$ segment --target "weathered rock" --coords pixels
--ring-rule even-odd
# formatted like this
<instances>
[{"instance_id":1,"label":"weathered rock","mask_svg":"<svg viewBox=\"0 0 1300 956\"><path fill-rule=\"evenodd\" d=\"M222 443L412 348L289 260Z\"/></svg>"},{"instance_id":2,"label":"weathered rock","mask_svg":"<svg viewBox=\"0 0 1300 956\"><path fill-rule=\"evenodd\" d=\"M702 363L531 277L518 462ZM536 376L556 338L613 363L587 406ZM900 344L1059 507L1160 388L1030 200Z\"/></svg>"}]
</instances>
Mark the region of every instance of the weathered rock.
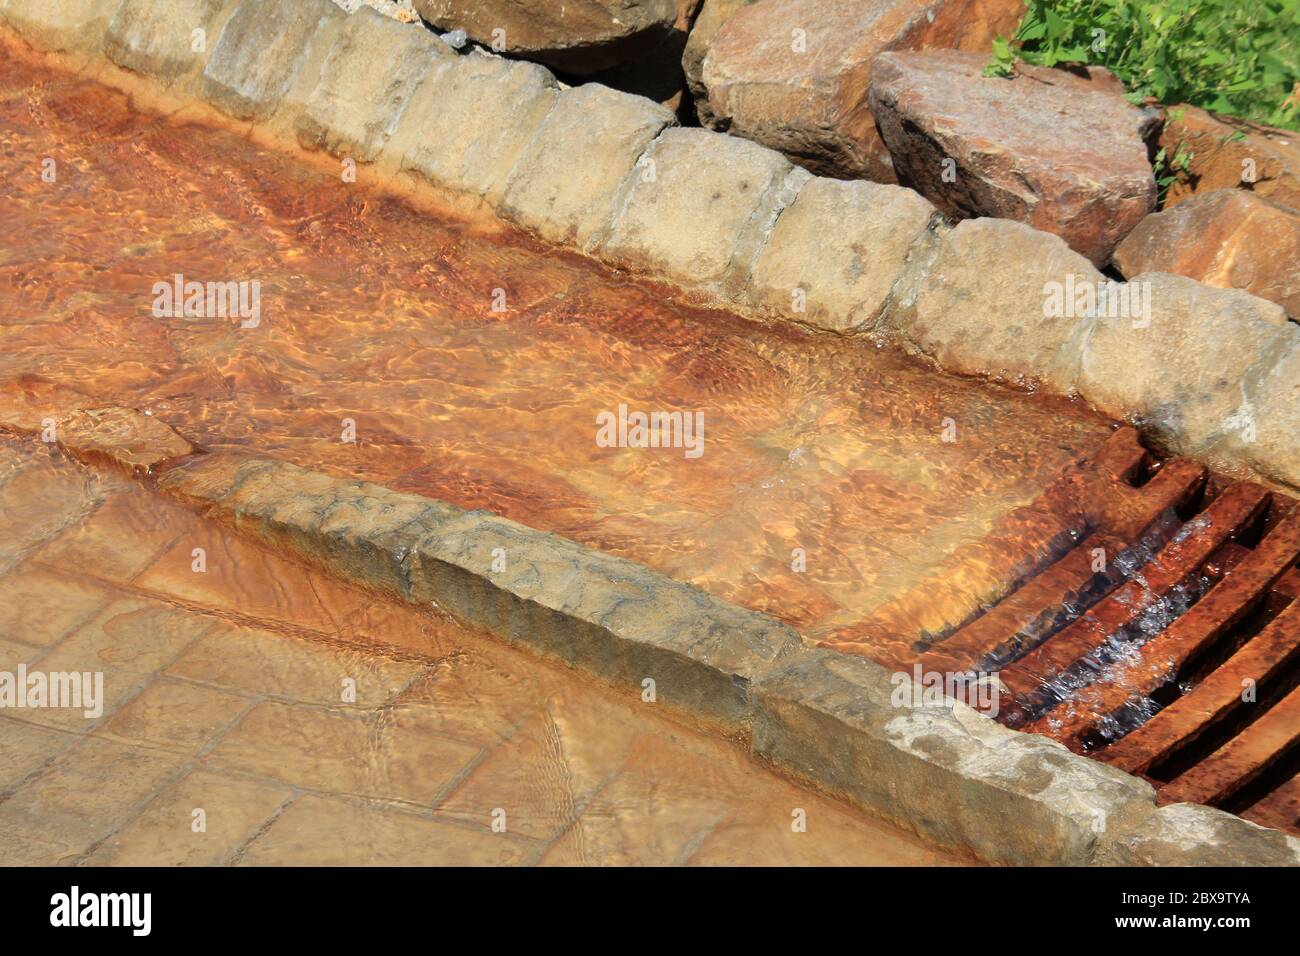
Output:
<instances>
[{"instance_id":1,"label":"weathered rock","mask_svg":"<svg viewBox=\"0 0 1300 956\"><path fill-rule=\"evenodd\" d=\"M696 115L703 126L710 127L714 125L714 118L708 103L708 92L703 79L703 63L710 44L723 24L738 10L754 2L754 0L703 0L699 13L692 26L682 54L682 65L689 91L693 98Z\"/></svg>"},{"instance_id":2,"label":"weathered rock","mask_svg":"<svg viewBox=\"0 0 1300 956\"><path fill-rule=\"evenodd\" d=\"M1141 780L1072 753L1048 738L1011 731L960 703L928 707L895 706L893 677L882 666L859 656L820 650L803 652L783 668L761 679L755 690L754 752L791 774L885 816L898 820L941 844L965 849L990 862L1013 865L1081 865L1088 862L1099 837L1109 828L1131 816L1150 811L1155 793Z\"/></svg>"},{"instance_id":3,"label":"weathered rock","mask_svg":"<svg viewBox=\"0 0 1300 956\"><path fill-rule=\"evenodd\" d=\"M215 36L213 32L227 0L122 0L109 25L105 39L105 53L119 66L169 82L203 67Z\"/></svg>"},{"instance_id":4,"label":"weathered rock","mask_svg":"<svg viewBox=\"0 0 1300 956\"><path fill-rule=\"evenodd\" d=\"M1172 804L1159 809L1128 828L1120 828L1100 840L1093 864L1103 866L1300 866L1300 840L1279 831L1264 828L1214 808L1190 804Z\"/></svg>"},{"instance_id":5,"label":"weathered rock","mask_svg":"<svg viewBox=\"0 0 1300 956\"><path fill-rule=\"evenodd\" d=\"M1058 235L1097 266L1105 264L1118 242L1154 208L1157 192L1145 141L1158 119L1137 109L1105 85L1064 71L1022 66L1014 80L981 76L988 57L952 51L883 54L874 62L870 103L900 182L917 189L950 217L990 216L1020 221Z\"/></svg>"},{"instance_id":6,"label":"weathered rock","mask_svg":"<svg viewBox=\"0 0 1300 956\"><path fill-rule=\"evenodd\" d=\"M222 27L203 72L203 92L205 97L229 115L239 119L263 119L273 113L306 60L309 47L313 42L332 42L332 32L347 15L330 0L304 0L298 3L246 2L239 5Z\"/></svg>"},{"instance_id":7,"label":"weathered rock","mask_svg":"<svg viewBox=\"0 0 1300 956\"><path fill-rule=\"evenodd\" d=\"M195 448L168 425L152 415L128 408L110 406L79 411L60 421L57 428L58 443L81 459L106 461L128 472L149 473L169 462L181 459L193 453Z\"/></svg>"},{"instance_id":8,"label":"weathered rock","mask_svg":"<svg viewBox=\"0 0 1300 956\"><path fill-rule=\"evenodd\" d=\"M495 206L504 192L508 175L560 95L558 85L549 71L534 64L474 53L442 65L418 87L391 138L391 148L402 156L403 168L414 170L439 187L483 197Z\"/></svg>"},{"instance_id":9,"label":"weathered rock","mask_svg":"<svg viewBox=\"0 0 1300 956\"><path fill-rule=\"evenodd\" d=\"M623 184L648 145L664 127L675 122L674 114L658 104L593 83L562 91L551 110L530 140L510 175L500 209L502 215L552 241L588 249L614 216Z\"/></svg>"},{"instance_id":10,"label":"weathered rock","mask_svg":"<svg viewBox=\"0 0 1300 956\"><path fill-rule=\"evenodd\" d=\"M623 266L666 276L688 286L718 287L726 283L736 289L743 283L753 259L781 209L792 200L799 183L811 177L801 170L796 171L782 155L753 143L698 129L667 129L648 149L641 166L633 171L630 193L600 250L603 258Z\"/></svg>"},{"instance_id":11,"label":"weathered rock","mask_svg":"<svg viewBox=\"0 0 1300 956\"><path fill-rule=\"evenodd\" d=\"M1087 336L1077 386L1083 397L1108 414L1137 419L1173 453L1202 454L1226 433L1247 428L1245 397L1251 371L1275 360L1289 330L1281 307L1246 293L1212 288L1185 277L1153 273L1136 276L1124 285L1117 285L1119 308L1098 317Z\"/></svg>"},{"instance_id":12,"label":"weathered rock","mask_svg":"<svg viewBox=\"0 0 1300 956\"><path fill-rule=\"evenodd\" d=\"M1300 211L1300 133L1266 126L1227 116L1217 116L1195 107L1183 105L1169 108L1159 142L1171 158L1182 147L1192 154L1189 178L1176 180L1169 188L1165 202L1166 209L1197 194L1224 188L1246 188Z\"/></svg>"},{"instance_id":13,"label":"weathered rock","mask_svg":"<svg viewBox=\"0 0 1300 956\"><path fill-rule=\"evenodd\" d=\"M536 60L563 72L584 75L611 68L623 62L640 60L664 44L675 33L683 37L698 0L533 0L525 4L514 0L415 0L414 7L423 19L442 30L464 29L472 39L494 50Z\"/></svg>"},{"instance_id":14,"label":"weathered rock","mask_svg":"<svg viewBox=\"0 0 1300 956\"><path fill-rule=\"evenodd\" d=\"M1278 347L1280 354L1278 361L1261 375L1257 385L1248 391L1248 409L1232 435L1232 450L1244 455L1259 472L1300 491L1300 364L1300 326L1291 323Z\"/></svg>"},{"instance_id":15,"label":"weathered rock","mask_svg":"<svg viewBox=\"0 0 1300 956\"><path fill-rule=\"evenodd\" d=\"M454 52L428 31L399 23L366 8L347 17L321 71L321 77L297 123L298 140L307 148L319 148L361 161L371 161L380 153L413 93L439 58L455 57Z\"/></svg>"},{"instance_id":16,"label":"weathered rock","mask_svg":"<svg viewBox=\"0 0 1300 956\"><path fill-rule=\"evenodd\" d=\"M781 214L752 271L747 297L749 303L764 311L834 331L853 331L873 328L920 240L936 212L931 204L909 189L866 182L815 178L804 184L794 202Z\"/></svg>"},{"instance_id":17,"label":"weathered rock","mask_svg":"<svg viewBox=\"0 0 1300 956\"><path fill-rule=\"evenodd\" d=\"M878 136L867 99L873 60L882 50L948 48L977 51L988 50L995 36L1012 34L1023 12L1022 0L763 0L734 12L711 39L701 72L714 127L768 145L815 173L840 178L866 178L884 182L895 182L889 155Z\"/></svg>"},{"instance_id":18,"label":"weathered rock","mask_svg":"<svg viewBox=\"0 0 1300 956\"><path fill-rule=\"evenodd\" d=\"M102 46L108 23L116 9L116 4L102 0L9 0L0 6L0 21L5 22L22 38L39 49L61 52L84 53L98 52Z\"/></svg>"},{"instance_id":19,"label":"weathered rock","mask_svg":"<svg viewBox=\"0 0 1300 956\"><path fill-rule=\"evenodd\" d=\"M1186 276L1219 288L1236 288L1280 304L1292 317L1300 317L1300 212L1241 189L1224 189L1198 194L1184 202L1145 218L1116 249L1113 262L1126 277L1144 272L1164 272Z\"/></svg>"},{"instance_id":20,"label":"weathered rock","mask_svg":"<svg viewBox=\"0 0 1300 956\"><path fill-rule=\"evenodd\" d=\"M466 512L442 502L317 473L285 463L228 453L201 457L165 473L159 487L194 506L215 513L240 530L298 554L330 571L426 605L431 602L506 639L523 643L640 694L647 678L654 680L657 701L728 733L743 734L749 727L751 683L799 649L800 639L790 628L766 616L735 607L632 562L587 549L571 541L481 512Z\"/></svg>"},{"instance_id":21,"label":"weathered rock","mask_svg":"<svg viewBox=\"0 0 1300 956\"><path fill-rule=\"evenodd\" d=\"M920 284L914 303L900 302L892 321L900 328L905 338L952 372L993 376L1024 384L1044 381L1063 394L1071 391L1076 381L1082 337L1095 319L1075 304L1075 289L1098 286L1105 280L1087 259L1070 249L1063 240L1020 223L996 219L965 220L943 236L936 259Z\"/></svg>"}]
</instances>

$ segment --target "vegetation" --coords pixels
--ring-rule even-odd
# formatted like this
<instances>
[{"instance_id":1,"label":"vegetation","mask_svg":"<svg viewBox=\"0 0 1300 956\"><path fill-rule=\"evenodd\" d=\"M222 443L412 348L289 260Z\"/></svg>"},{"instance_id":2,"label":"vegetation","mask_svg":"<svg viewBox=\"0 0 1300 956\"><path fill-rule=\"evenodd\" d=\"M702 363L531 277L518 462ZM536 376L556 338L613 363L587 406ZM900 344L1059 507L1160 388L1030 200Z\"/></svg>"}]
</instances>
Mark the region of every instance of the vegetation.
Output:
<instances>
[{"instance_id":1,"label":"vegetation","mask_svg":"<svg viewBox=\"0 0 1300 956\"><path fill-rule=\"evenodd\" d=\"M1292 129L1300 129L1300 0L1027 0L1027 12L1013 38L997 40L987 75L1011 75L1017 57L1029 63L1047 66L1071 64L1105 66L1118 76L1135 102L1151 97L1163 104L1187 103L1216 112Z\"/></svg>"}]
</instances>

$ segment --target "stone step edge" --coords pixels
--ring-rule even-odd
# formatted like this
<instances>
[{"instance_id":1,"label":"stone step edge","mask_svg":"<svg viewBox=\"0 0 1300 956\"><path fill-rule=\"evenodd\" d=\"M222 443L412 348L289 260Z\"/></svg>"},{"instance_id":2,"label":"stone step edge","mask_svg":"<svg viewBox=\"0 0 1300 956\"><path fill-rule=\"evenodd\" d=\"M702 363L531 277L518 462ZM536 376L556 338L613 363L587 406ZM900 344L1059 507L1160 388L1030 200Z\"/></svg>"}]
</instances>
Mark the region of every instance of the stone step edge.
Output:
<instances>
[{"instance_id":1,"label":"stone step edge","mask_svg":"<svg viewBox=\"0 0 1300 956\"><path fill-rule=\"evenodd\" d=\"M668 715L746 744L751 754L786 776L848 802L940 845L998 865L1053 865L1194 863L1210 865L1300 865L1300 840L1207 807L1177 805L1156 809L1154 789L1143 780L1079 755L1048 738L1010 730L959 702L934 703L916 693L910 674L892 673L868 658L807 646L793 629L764 614L737 607L644 566L501 517L239 451L203 451L151 415L116 407L67 416L81 425L55 432L61 450L93 467L116 467L213 520L341 578L421 607L434 607L518 646L573 667L645 702L650 691ZM48 445L50 434L35 424L6 422L2 431Z\"/></svg>"},{"instance_id":2,"label":"stone step edge","mask_svg":"<svg viewBox=\"0 0 1300 956\"><path fill-rule=\"evenodd\" d=\"M980 224L992 224L993 241L1026 249L1032 263L1007 261L989 281L1018 277L996 312L1014 329L1042 324L1042 305L1026 301L1025 290L1074 275L1102 279L1057 237L1008 220L970 220L953 228L933 219L917 233L916 194L906 189L812 177L766 147L725 134L677 127L673 117L651 101L592 85L561 91L553 75L536 64L500 60L502 76L529 72L528 88L541 105L486 119L470 112L466 122L521 124L488 153L501 167L490 174L460 168L459 188L415 170L402 144L421 141L419 93L474 69L421 26L398 24L365 7L348 16L329 0L293 0L291 17L303 20L296 47L276 47L287 33L249 27L270 0L0 0L0 24L38 49L56 52L97 80L136 93L152 82L165 102L203 108L213 117L235 122L257 141L307 156L354 158L365 182L415 199L431 197L459 212L484 213L598 260L674 284L699 301L757 318L857 334L865 347L888 340L954 373L1001 378L1086 400L1107 414L1132 421L1162 451L1199 456L1220 470L1300 489L1300 455L1290 443L1297 413L1289 378L1300 365L1300 328L1269 302L1179 278L1184 287L1218 297L1196 308L1257 313L1242 320L1243 354L1224 375L1240 376L1239 404L1226 410L1221 399L1168 408L1169 379L1186 394L1198 395L1208 373L1194 359L1146 372L1162 385L1132 381L1131 368L1105 372L1087 358L1095 337L1111 327L1099 317L1077 321L1070 335L1037 331L1032 356L1008 355L1010 338L956 322L936 331L934 315L960 310L972 290L947 282L950 259ZM869 289L838 274L822 294L834 315L804 318L788 301L790 273L815 273L823 259L845 266L827 252L839 236L840 247L871 239L876 282ZM749 198L724 200L709 238L727 245L721 260L704 254L711 243L673 257L682 222L701 221L698 208L716 182L733 185ZM387 87L345 77L348 50L401 44L430 63L396 64ZM670 150L693 175L713 172L688 195L677 179L669 191L645 183L660 152ZM265 45L268 59L294 62L283 88L266 93L250 117L232 114L252 102L263 68L249 43ZM1186 335L1188 353L1214 350L1196 316L1175 306L1161 337ZM614 142L606 167L588 162L598 135L574 146L573 113L592 118L588 135L610 128ZM836 207L824 194L841 186L849 192L839 223L794 215L805 192L810 206ZM591 195L573 196L572 178L583 163L609 180ZM862 227L863 208L894 225ZM556 105L566 96L583 99L562 118ZM207 37L200 50L190 49L191 23ZM259 74L231 79L232 62ZM209 58L224 79L214 87ZM543 170L523 169L532 158ZM466 174L478 185L463 189Z\"/></svg>"},{"instance_id":3,"label":"stone step edge","mask_svg":"<svg viewBox=\"0 0 1300 956\"><path fill-rule=\"evenodd\" d=\"M398 502L384 500L396 492L305 471L322 495L320 521L313 527L285 501L285 511L241 510L234 495L245 482L254 490L287 464L204 455L181 463L161 475L159 487L257 537L283 545L347 578L383 588L415 603L435 601L508 640L528 640L534 628L555 640L551 653L602 678L635 682L651 666L682 682L679 700L699 705L692 717L749 740L752 752L788 774L838 795L943 845L964 849L989 862L1046 864L1200 862L1227 865L1294 865L1300 862L1300 841L1211 808L1181 805L1156 809L1149 784L1071 753L1049 739L1011 731L961 705L913 708L884 704L893 690L910 685L865 658L807 648L778 621L720 602L642 567L482 512L465 512L431 499L405 495L410 520L386 529L377 539L352 539L351 511L392 521ZM5 27L43 48L75 54L83 68L100 59L109 17L127 10L137 28L160 2L203 11L214 33L245 0L109 0L88 17L86 0L40 0L42 33L24 36L11 19L12 11L37 0L0 0ZM495 579L482 572L484 557L509 548L522 542L556 554L523 569L538 575ZM172 62L163 84L169 95L194 96L193 82L207 49L178 75ZM619 596L591 620L585 602L588 569L596 569L598 584ZM202 476L223 463L246 469L237 488L203 483ZM104 60L94 79L135 91L134 79ZM730 631L761 637L758 650L725 641ZM717 614L700 628L698 600ZM351 564L328 556L341 542ZM909 299L923 277L908 276ZM661 604L674 628L656 620ZM769 229L781 210L766 213ZM342 524L326 528L326 514Z\"/></svg>"},{"instance_id":4,"label":"stone step edge","mask_svg":"<svg viewBox=\"0 0 1300 956\"><path fill-rule=\"evenodd\" d=\"M990 863L1014 865L1083 865L1103 861L1137 864L1160 862L1171 846L1186 860L1224 865L1300 865L1300 840L1207 807L1196 807L1188 825L1179 811L1156 810L1154 788L1138 778L1076 754L1050 739L1011 730L957 702L917 707L897 695L912 684L868 659L806 646L794 630L766 615L729 604L638 564L483 511L467 511L431 498L314 472L278 460L211 452L183 461L158 477L158 489L264 543L289 550L332 574L384 591L418 606L435 606L508 642L572 666L644 701L647 691L674 716L748 744L751 753L785 775L830 793L933 841Z\"/></svg>"}]
</instances>

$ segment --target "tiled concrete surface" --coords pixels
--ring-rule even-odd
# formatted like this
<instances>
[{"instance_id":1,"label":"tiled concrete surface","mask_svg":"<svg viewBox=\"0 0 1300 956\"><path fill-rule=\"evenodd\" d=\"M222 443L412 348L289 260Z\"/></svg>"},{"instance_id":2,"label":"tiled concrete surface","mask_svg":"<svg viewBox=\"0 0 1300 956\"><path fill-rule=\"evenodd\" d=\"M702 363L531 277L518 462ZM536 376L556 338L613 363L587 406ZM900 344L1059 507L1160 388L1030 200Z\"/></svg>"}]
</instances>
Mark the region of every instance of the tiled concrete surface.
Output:
<instances>
[{"instance_id":1,"label":"tiled concrete surface","mask_svg":"<svg viewBox=\"0 0 1300 956\"><path fill-rule=\"evenodd\" d=\"M7 527L0 579L0 670L92 670L104 673L104 712L96 720L70 709L0 709L0 864L689 864L953 863L907 836L788 783L748 758L741 748L668 722L646 704L441 619L339 584L208 524L128 480L74 466L37 447L0 439L0 512ZM194 571L194 548L203 548L206 570ZM799 810L808 822L804 833L791 828Z\"/></svg>"}]
</instances>

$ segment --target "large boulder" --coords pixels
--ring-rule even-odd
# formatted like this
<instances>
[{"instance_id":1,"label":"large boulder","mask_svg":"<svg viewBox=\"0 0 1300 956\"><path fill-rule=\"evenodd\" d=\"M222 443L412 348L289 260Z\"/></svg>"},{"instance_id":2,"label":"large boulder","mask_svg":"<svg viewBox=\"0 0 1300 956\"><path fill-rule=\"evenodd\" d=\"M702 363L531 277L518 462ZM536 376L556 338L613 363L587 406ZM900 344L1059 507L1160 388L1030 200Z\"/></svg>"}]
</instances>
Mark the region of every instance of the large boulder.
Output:
<instances>
[{"instance_id":1,"label":"large boulder","mask_svg":"<svg viewBox=\"0 0 1300 956\"><path fill-rule=\"evenodd\" d=\"M698 0L530 0L526 4L515 0L414 0L415 9L424 20L441 30L464 29L471 39L494 50L541 62L561 72L587 76L632 61L639 61L659 50L675 35L681 37L674 54L679 57Z\"/></svg>"},{"instance_id":2,"label":"large boulder","mask_svg":"<svg viewBox=\"0 0 1300 956\"><path fill-rule=\"evenodd\" d=\"M702 81L708 92L707 114L713 127L768 145L815 173L838 178L865 178L883 182L895 182L888 153L879 139L867 100L873 61L882 51L947 48L976 51L988 50L994 37L1012 33L1024 9L1019 0L760 0L733 13L716 33L703 60Z\"/></svg>"},{"instance_id":3,"label":"large boulder","mask_svg":"<svg viewBox=\"0 0 1300 956\"><path fill-rule=\"evenodd\" d=\"M1300 210L1300 133L1265 126L1230 117L1218 117L1198 108L1184 105L1169 108L1159 143L1171 157L1181 149L1191 155L1189 175L1171 184L1165 202L1167 208L1198 194L1224 188L1242 187Z\"/></svg>"},{"instance_id":4,"label":"large boulder","mask_svg":"<svg viewBox=\"0 0 1300 956\"><path fill-rule=\"evenodd\" d=\"M1164 272L1190 277L1215 287L1239 289L1280 304L1291 317L1300 317L1300 212L1241 189L1222 189L1198 195L1143 220L1116 249L1114 263L1126 277L1144 272Z\"/></svg>"},{"instance_id":5,"label":"large boulder","mask_svg":"<svg viewBox=\"0 0 1300 956\"><path fill-rule=\"evenodd\" d=\"M946 214L960 218L984 216L1017 220L1057 235L1099 267L1105 263L1118 242L1155 207L1157 189L1145 142L1159 117L1131 106L1106 74L1078 75L1062 70L1020 66L1014 79L984 77L987 57L954 51L883 53L875 62L869 101L901 182L918 190Z\"/></svg>"},{"instance_id":6,"label":"large boulder","mask_svg":"<svg viewBox=\"0 0 1300 956\"><path fill-rule=\"evenodd\" d=\"M713 126L713 116L708 104L708 92L703 80L703 63L711 42L726 21L738 10L753 3L755 0L703 0L699 13L692 26L683 51L682 66L688 88L693 98L696 114L702 125Z\"/></svg>"}]
</instances>

